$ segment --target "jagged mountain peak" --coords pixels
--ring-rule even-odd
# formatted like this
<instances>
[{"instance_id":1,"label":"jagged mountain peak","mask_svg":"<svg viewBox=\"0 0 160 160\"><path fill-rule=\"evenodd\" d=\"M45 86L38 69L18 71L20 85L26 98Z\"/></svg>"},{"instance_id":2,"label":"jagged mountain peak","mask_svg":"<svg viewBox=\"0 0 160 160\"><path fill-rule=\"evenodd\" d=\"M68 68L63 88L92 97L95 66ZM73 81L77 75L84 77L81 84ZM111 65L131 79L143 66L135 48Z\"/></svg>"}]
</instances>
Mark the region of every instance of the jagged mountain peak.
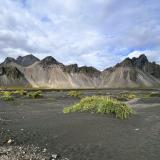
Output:
<instances>
[{"instance_id":1,"label":"jagged mountain peak","mask_svg":"<svg viewBox=\"0 0 160 160\"><path fill-rule=\"evenodd\" d=\"M133 67L133 63L132 59L128 58L127 58L119 64L115 66L129 67Z\"/></svg>"},{"instance_id":2,"label":"jagged mountain peak","mask_svg":"<svg viewBox=\"0 0 160 160\"><path fill-rule=\"evenodd\" d=\"M142 54L137 58L139 59L143 60L141 59L148 61L148 59L146 55L144 54Z\"/></svg>"},{"instance_id":3,"label":"jagged mountain peak","mask_svg":"<svg viewBox=\"0 0 160 160\"><path fill-rule=\"evenodd\" d=\"M136 67L142 69L145 64L148 63L148 60L145 54L140 55L137 59L136 57L130 58L128 57L120 63L119 63L114 67Z\"/></svg>"},{"instance_id":4,"label":"jagged mountain peak","mask_svg":"<svg viewBox=\"0 0 160 160\"><path fill-rule=\"evenodd\" d=\"M24 56L19 56L16 60L17 63L23 66L27 66L31 65L36 62L40 60L39 59L33 55L31 54Z\"/></svg>"},{"instance_id":5,"label":"jagged mountain peak","mask_svg":"<svg viewBox=\"0 0 160 160\"><path fill-rule=\"evenodd\" d=\"M135 67L142 69L147 62L148 64L148 60L146 56L146 55L143 54L141 55L137 58L133 57L135 58L132 58L133 63Z\"/></svg>"},{"instance_id":6,"label":"jagged mountain peak","mask_svg":"<svg viewBox=\"0 0 160 160\"><path fill-rule=\"evenodd\" d=\"M59 65L63 63L58 62L56 59L51 56L48 56L46 57L40 61L40 64L44 66L55 65L53 64Z\"/></svg>"},{"instance_id":7,"label":"jagged mountain peak","mask_svg":"<svg viewBox=\"0 0 160 160\"><path fill-rule=\"evenodd\" d=\"M8 64L12 62L16 62L16 60L15 59L11 57L6 57L8 58L5 58L4 62L1 64Z\"/></svg>"},{"instance_id":8,"label":"jagged mountain peak","mask_svg":"<svg viewBox=\"0 0 160 160\"><path fill-rule=\"evenodd\" d=\"M18 59L27 58L32 58L30 59L34 58L39 59L32 54L27 54L29 55L22 56L18 56L17 59L18 61Z\"/></svg>"},{"instance_id":9,"label":"jagged mountain peak","mask_svg":"<svg viewBox=\"0 0 160 160\"><path fill-rule=\"evenodd\" d=\"M31 54L24 56L18 56L17 59L15 59L11 57L7 57L2 64L2 65L11 64L9 63L13 62L17 64L25 67L29 66L38 61L39 61L39 59L33 55Z\"/></svg>"}]
</instances>

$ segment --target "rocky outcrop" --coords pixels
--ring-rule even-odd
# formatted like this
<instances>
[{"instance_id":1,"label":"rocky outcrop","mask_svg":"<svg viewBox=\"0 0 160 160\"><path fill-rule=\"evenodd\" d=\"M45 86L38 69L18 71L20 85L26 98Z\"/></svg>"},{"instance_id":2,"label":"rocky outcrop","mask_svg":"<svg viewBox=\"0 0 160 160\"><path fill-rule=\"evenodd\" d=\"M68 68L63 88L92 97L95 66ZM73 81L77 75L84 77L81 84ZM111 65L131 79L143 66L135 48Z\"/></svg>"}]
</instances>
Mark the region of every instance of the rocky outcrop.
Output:
<instances>
[{"instance_id":1,"label":"rocky outcrop","mask_svg":"<svg viewBox=\"0 0 160 160\"><path fill-rule=\"evenodd\" d=\"M134 67L136 67L140 69L144 69L143 68L145 65L146 64L150 62L148 61L147 57L143 54L141 55L137 58L135 58L135 57L131 59L132 63L133 63Z\"/></svg>"},{"instance_id":2,"label":"rocky outcrop","mask_svg":"<svg viewBox=\"0 0 160 160\"><path fill-rule=\"evenodd\" d=\"M63 64L59 62L51 56L49 56L47 57L42 60L41 60L39 64L45 68L46 67L47 69L48 66L57 65L63 65Z\"/></svg>"},{"instance_id":3,"label":"rocky outcrop","mask_svg":"<svg viewBox=\"0 0 160 160\"><path fill-rule=\"evenodd\" d=\"M77 73L81 74L79 73L85 74L89 76L93 76L94 77L95 76L96 77L100 76L101 72L95 68L94 67L90 67L84 66L80 67L79 68L77 64L70 64L72 65L63 66L63 71L69 73Z\"/></svg>"},{"instance_id":4,"label":"rocky outcrop","mask_svg":"<svg viewBox=\"0 0 160 160\"><path fill-rule=\"evenodd\" d=\"M143 71L148 73L157 78L160 79L160 65L158 65L154 62L150 63L151 62L147 62L147 64L146 62L142 69Z\"/></svg>"},{"instance_id":5,"label":"rocky outcrop","mask_svg":"<svg viewBox=\"0 0 160 160\"><path fill-rule=\"evenodd\" d=\"M25 86L29 84L25 77L23 73L19 71L16 67L12 66L1 66L0 69L0 86Z\"/></svg>"},{"instance_id":6,"label":"rocky outcrop","mask_svg":"<svg viewBox=\"0 0 160 160\"><path fill-rule=\"evenodd\" d=\"M4 65L14 62L12 63L16 63L16 60L13 58L9 57L8 56L2 64Z\"/></svg>"},{"instance_id":7,"label":"rocky outcrop","mask_svg":"<svg viewBox=\"0 0 160 160\"><path fill-rule=\"evenodd\" d=\"M96 77L100 76L101 72L93 67L92 67L83 66L79 68L79 72L82 73L83 73L89 76L93 76L94 77L95 76Z\"/></svg>"},{"instance_id":8,"label":"rocky outcrop","mask_svg":"<svg viewBox=\"0 0 160 160\"><path fill-rule=\"evenodd\" d=\"M74 73L79 72L79 69L77 64L70 64L72 65L68 65L63 67L63 71L69 73Z\"/></svg>"}]
</instances>

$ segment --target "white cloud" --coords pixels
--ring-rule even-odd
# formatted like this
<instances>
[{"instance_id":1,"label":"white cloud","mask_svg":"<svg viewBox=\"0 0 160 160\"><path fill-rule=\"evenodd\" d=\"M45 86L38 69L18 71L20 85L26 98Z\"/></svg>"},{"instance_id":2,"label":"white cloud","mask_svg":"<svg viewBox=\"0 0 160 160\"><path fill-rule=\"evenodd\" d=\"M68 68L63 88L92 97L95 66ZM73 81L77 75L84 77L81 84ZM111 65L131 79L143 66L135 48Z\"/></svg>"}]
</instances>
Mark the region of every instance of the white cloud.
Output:
<instances>
[{"instance_id":1,"label":"white cloud","mask_svg":"<svg viewBox=\"0 0 160 160\"><path fill-rule=\"evenodd\" d=\"M101 69L111 66L118 62L123 58L127 56L130 50L145 50L150 59L159 62L160 40L160 23L159 14L160 2L157 0L150 1L136 0L134 1L122 0L120 4L118 0L89 0L87 1L81 0L26 0L28 1L21 0L6 0L0 2L0 60L6 56L11 56L15 57L19 55L24 55L30 53L34 54L40 58L50 55L53 56L60 61L66 64L73 62L77 63L80 65L92 65ZM131 56L134 53L130 53Z\"/></svg>"},{"instance_id":2,"label":"white cloud","mask_svg":"<svg viewBox=\"0 0 160 160\"><path fill-rule=\"evenodd\" d=\"M27 54L29 54L29 52L25 52L25 51L19 48L20 49L16 48L17 49L10 48L6 48L3 50L3 54L4 52L8 57L12 57L13 55L13 57L22 55L23 56Z\"/></svg>"}]
</instances>

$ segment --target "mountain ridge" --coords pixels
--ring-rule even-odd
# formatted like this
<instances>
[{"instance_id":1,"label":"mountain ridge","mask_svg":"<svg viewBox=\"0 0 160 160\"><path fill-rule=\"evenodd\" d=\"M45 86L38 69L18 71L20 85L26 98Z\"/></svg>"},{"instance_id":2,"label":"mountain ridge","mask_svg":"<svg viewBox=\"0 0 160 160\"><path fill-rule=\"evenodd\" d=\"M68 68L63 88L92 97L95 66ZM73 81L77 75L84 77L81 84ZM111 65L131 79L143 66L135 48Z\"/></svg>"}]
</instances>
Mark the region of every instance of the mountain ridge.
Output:
<instances>
[{"instance_id":1,"label":"mountain ridge","mask_svg":"<svg viewBox=\"0 0 160 160\"><path fill-rule=\"evenodd\" d=\"M49 56L41 60L36 57L32 55L27 55L23 57L20 56L16 59L9 57L6 58L4 62L0 66L2 68L8 67L15 68L22 73L21 78L22 76L23 81L28 83L32 86L38 88L70 88L123 88L128 87L126 88L143 87L151 87L160 86L160 66L154 62L150 62L144 54L143 54L138 57L128 58L125 59L121 62L112 67L105 69L101 71L93 67L83 66L79 67L77 64L65 65L57 60L51 56ZM0 74L0 86L6 85L2 80L1 82L2 77ZM13 79L14 75L11 75L12 80ZM18 83L18 78L17 81Z\"/></svg>"}]
</instances>

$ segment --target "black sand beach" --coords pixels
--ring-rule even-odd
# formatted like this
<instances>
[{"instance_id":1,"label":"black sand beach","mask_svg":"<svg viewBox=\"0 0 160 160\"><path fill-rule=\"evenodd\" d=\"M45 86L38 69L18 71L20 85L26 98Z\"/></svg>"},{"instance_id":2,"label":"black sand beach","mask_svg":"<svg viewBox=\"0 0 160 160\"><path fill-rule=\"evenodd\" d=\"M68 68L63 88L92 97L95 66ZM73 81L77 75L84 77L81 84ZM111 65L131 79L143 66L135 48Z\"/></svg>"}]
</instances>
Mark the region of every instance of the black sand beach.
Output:
<instances>
[{"instance_id":1,"label":"black sand beach","mask_svg":"<svg viewBox=\"0 0 160 160\"><path fill-rule=\"evenodd\" d=\"M40 99L17 98L14 102L6 102L0 101L0 160L12 160L17 159L13 156L18 152L20 159L27 159L27 153L28 155L28 159L50 159L52 154L58 155L60 160L62 159L75 160L158 160L160 156L160 98L146 98L138 99L130 103L129 103L135 110L136 114L126 120L117 119L111 115L106 115L83 113L62 114L63 108L75 103L79 101L79 99L67 96L67 92L58 92L55 91L51 92L46 92L44 98ZM106 94L113 91L84 91L86 95L93 95L102 92ZM151 91L135 91L141 95L142 92L146 94ZM120 92L119 90L114 90L113 94ZM13 141L9 144L5 143L10 140ZM23 149L24 153L20 153Z\"/></svg>"}]
</instances>

